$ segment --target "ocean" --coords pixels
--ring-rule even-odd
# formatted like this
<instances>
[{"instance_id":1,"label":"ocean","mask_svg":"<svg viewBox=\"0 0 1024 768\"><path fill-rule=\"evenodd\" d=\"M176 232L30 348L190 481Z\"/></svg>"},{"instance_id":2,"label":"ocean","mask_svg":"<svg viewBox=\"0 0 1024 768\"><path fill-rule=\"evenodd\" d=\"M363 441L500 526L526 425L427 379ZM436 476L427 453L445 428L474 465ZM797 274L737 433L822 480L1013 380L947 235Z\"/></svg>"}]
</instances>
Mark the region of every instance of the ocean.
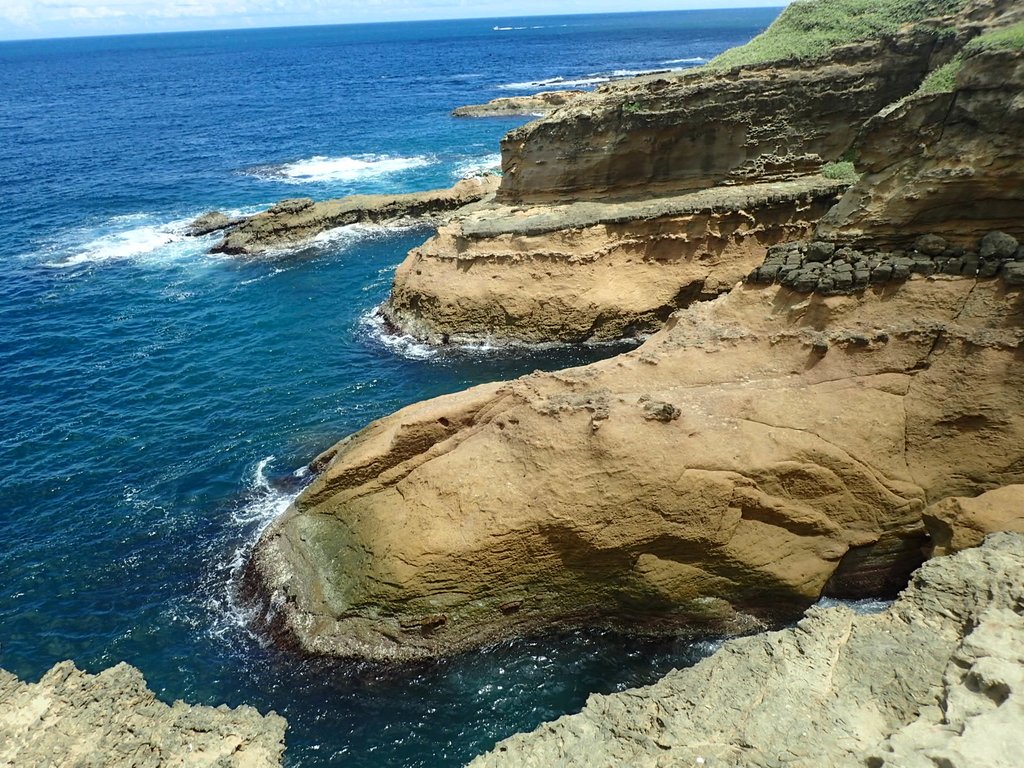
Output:
<instances>
[{"instance_id":1,"label":"ocean","mask_svg":"<svg viewBox=\"0 0 1024 768\"><path fill-rule=\"evenodd\" d=\"M590 86L632 72L695 66L768 26L778 8L271 29L0 43L0 666L32 681L64 658L93 673L122 660L136 665L164 701L256 706L288 717L288 766L460 766L502 738L581 707L589 694L644 684L709 652L711 641L629 639L584 632L507 643L438 663L397 671L288 656L250 632L234 591L241 565L263 526L290 503L305 480L302 466L334 441L409 403L482 382L592 361L619 351L615 346L438 350L384 335L371 319L405 253L431 235L429 229L356 226L332 231L308 247L253 261L206 254L214 238L187 238L186 222L203 211L254 212L284 197L433 189L497 164L498 141L519 119L454 120L451 108L550 87Z\"/></svg>"}]
</instances>

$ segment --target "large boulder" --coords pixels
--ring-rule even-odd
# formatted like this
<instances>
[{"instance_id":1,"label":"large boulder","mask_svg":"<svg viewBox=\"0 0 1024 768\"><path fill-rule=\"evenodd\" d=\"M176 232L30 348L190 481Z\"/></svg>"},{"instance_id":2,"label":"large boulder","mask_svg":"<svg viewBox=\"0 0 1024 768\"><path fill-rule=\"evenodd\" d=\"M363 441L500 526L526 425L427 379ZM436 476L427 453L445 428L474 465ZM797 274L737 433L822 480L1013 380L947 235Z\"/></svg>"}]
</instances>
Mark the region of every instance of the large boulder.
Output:
<instances>
[{"instance_id":1,"label":"large boulder","mask_svg":"<svg viewBox=\"0 0 1024 768\"><path fill-rule=\"evenodd\" d=\"M736 631L792 617L823 594L868 595L896 590L921 560L926 542L921 510L939 499L1024 481L1024 357L1024 297L998 281L916 276L898 290L882 287L851 296L807 297L782 288L748 286L676 314L666 328L633 353L586 367L489 385L408 407L338 444L315 463L320 475L289 510L265 532L250 563L248 582L263 598L264 616L278 635L307 652L379 659L411 659L442 655L543 627L597 625L658 632L684 627ZM654 403L671 418L649 418Z\"/></svg>"},{"instance_id":2,"label":"large boulder","mask_svg":"<svg viewBox=\"0 0 1024 768\"><path fill-rule=\"evenodd\" d=\"M1002 531L1012 531L1024 533L1024 485L1012 485L992 490L974 498L954 497L944 499L930 506L924 513L924 521L930 535L934 553L940 555L958 551L979 545L987 534Z\"/></svg>"}]
</instances>

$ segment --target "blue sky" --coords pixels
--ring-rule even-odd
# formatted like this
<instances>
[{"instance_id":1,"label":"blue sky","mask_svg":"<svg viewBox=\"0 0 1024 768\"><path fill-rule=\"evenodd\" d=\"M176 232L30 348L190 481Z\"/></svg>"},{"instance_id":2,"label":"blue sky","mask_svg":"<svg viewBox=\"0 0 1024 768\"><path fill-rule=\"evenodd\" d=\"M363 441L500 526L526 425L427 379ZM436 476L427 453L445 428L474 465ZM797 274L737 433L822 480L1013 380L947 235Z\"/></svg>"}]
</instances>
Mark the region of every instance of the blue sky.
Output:
<instances>
[{"instance_id":1,"label":"blue sky","mask_svg":"<svg viewBox=\"0 0 1024 768\"><path fill-rule=\"evenodd\" d=\"M108 34L382 21L509 16L559 13L564 14L704 8L732 8L786 5L790 0L649 0L633 3L616 0L573 0L556 4L546 0L510 0L499 5L478 0L0 0L0 40Z\"/></svg>"}]
</instances>

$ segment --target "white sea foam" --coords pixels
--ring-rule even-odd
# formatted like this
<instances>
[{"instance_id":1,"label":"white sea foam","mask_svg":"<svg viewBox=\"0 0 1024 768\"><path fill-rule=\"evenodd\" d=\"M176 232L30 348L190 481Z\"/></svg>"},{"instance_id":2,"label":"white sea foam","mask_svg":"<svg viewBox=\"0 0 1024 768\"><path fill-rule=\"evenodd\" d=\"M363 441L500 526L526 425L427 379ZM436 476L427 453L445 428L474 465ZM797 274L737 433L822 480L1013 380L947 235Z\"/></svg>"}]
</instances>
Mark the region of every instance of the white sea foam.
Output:
<instances>
[{"instance_id":1,"label":"white sea foam","mask_svg":"<svg viewBox=\"0 0 1024 768\"><path fill-rule=\"evenodd\" d=\"M667 60L660 63L664 65L685 64L698 64L705 63L710 60L703 57L691 57Z\"/></svg>"},{"instance_id":2,"label":"white sea foam","mask_svg":"<svg viewBox=\"0 0 1024 768\"><path fill-rule=\"evenodd\" d=\"M469 159L456 163L453 169L452 173L455 178L462 179L470 178L481 175L490 171L497 171L501 169L501 155L498 153L494 153L485 156Z\"/></svg>"},{"instance_id":3,"label":"white sea foam","mask_svg":"<svg viewBox=\"0 0 1024 768\"><path fill-rule=\"evenodd\" d=\"M151 264L170 263L204 254L209 244L208 239L187 237L185 231L192 218L160 222L147 213L114 217L99 226L66 232L44 247L38 254L43 258L42 265L49 268L64 269L90 264L124 261L144 261Z\"/></svg>"},{"instance_id":4,"label":"white sea foam","mask_svg":"<svg viewBox=\"0 0 1024 768\"><path fill-rule=\"evenodd\" d=\"M378 306L362 314L359 321L359 325L365 335L374 342L383 346L393 353L402 357L415 360L424 360L434 358L438 353L438 349L422 342L409 335L401 334L396 334L389 328L380 312Z\"/></svg>"},{"instance_id":5,"label":"white sea foam","mask_svg":"<svg viewBox=\"0 0 1024 768\"><path fill-rule=\"evenodd\" d=\"M273 166L262 166L251 170L251 174L260 178L294 184L300 184L330 182L354 182L402 172L430 165L435 161L425 156L416 156L406 157L368 154L366 155L334 157L316 156L290 163Z\"/></svg>"},{"instance_id":6,"label":"white sea foam","mask_svg":"<svg viewBox=\"0 0 1024 768\"><path fill-rule=\"evenodd\" d=\"M589 76L584 78L570 79L558 77L540 80L502 84L497 87L503 90L514 90L518 91L539 90L549 88L572 88L592 86L610 82L611 76Z\"/></svg>"}]
</instances>

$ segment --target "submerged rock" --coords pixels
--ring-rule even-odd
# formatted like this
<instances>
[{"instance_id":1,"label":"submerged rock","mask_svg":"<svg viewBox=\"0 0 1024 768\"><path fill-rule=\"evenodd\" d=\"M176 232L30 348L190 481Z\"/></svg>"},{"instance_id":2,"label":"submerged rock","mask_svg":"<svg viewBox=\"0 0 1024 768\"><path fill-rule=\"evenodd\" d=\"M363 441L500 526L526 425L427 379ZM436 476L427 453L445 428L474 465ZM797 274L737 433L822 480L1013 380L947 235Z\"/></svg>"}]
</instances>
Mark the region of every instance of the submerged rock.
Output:
<instances>
[{"instance_id":1,"label":"submerged rock","mask_svg":"<svg viewBox=\"0 0 1024 768\"><path fill-rule=\"evenodd\" d=\"M29 684L0 669L0 765L16 768L35 766L103 766L107 768L135 768L141 766L190 766L217 768L270 768L281 764L284 751L285 719L273 713L264 716L248 705L232 709L224 707L189 706L179 701L170 707L157 699L137 669L123 663L92 676L79 670L69 661L54 666L38 683Z\"/></svg>"},{"instance_id":2,"label":"submerged rock","mask_svg":"<svg viewBox=\"0 0 1024 768\"><path fill-rule=\"evenodd\" d=\"M473 761L470 768L630 766L649 768L673 766L834 768L909 768L929 766L952 768L1007 768L1017 764L1024 742L1024 621L1024 536L996 533L980 548L926 562L894 605L879 615L858 615L846 607L812 609L795 628L727 642L721 650L691 668L672 672L652 686L606 696L592 695L583 711L499 743L492 752Z\"/></svg>"}]
</instances>

